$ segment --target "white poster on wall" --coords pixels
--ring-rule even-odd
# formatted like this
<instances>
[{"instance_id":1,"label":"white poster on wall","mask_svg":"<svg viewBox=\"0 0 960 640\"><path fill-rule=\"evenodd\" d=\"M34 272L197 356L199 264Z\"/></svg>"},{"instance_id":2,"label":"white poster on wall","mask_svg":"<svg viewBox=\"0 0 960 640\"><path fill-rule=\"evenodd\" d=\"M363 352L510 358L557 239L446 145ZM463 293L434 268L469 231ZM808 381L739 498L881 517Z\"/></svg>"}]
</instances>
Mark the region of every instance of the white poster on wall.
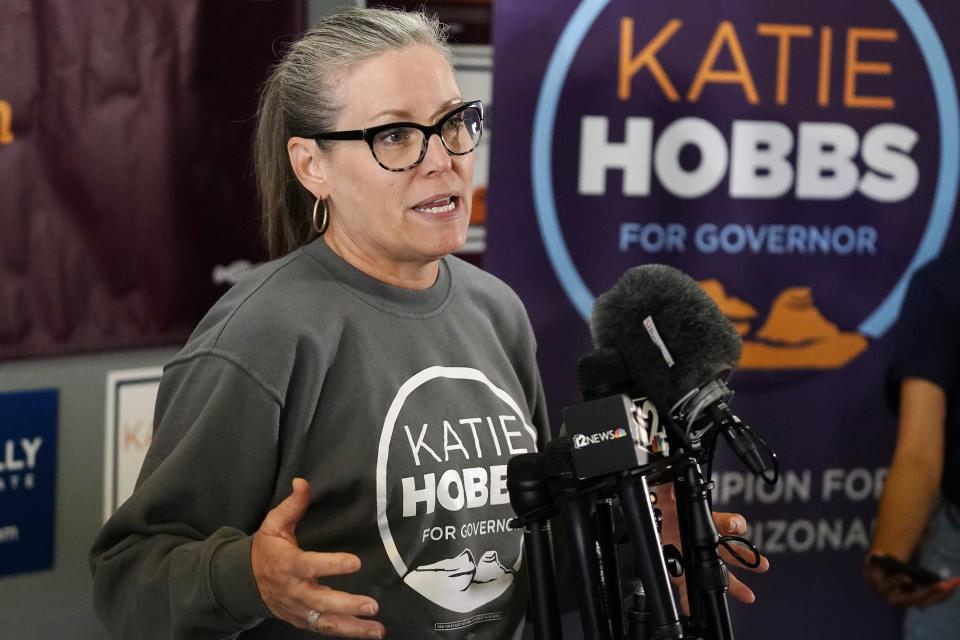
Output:
<instances>
[{"instance_id":1,"label":"white poster on wall","mask_svg":"<svg viewBox=\"0 0 960 640\"><path fill-rule=\"evenodd\" d=\"M112 371L108 373L106 388L107 397L106 406L104 486L104 521L108 518L132 493L152 437L154 408L162 372L162 367Z\"/></svg>"}]
</instances>

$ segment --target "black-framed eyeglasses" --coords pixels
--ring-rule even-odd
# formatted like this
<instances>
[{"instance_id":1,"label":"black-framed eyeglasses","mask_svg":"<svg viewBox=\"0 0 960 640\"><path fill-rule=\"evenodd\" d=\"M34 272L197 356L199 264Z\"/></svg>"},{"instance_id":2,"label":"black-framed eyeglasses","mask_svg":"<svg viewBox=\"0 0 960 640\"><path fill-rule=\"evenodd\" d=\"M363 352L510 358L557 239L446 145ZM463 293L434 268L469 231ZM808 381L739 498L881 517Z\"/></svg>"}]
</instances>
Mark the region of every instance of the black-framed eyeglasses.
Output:
<instances>
[{"instance_id":1,"label":"black-framed eyeglasses","mask_svg":"<svg viewBox=\"0 0 960 640\"><path fill-rule=\"evenodd\" d=\"M436 133L449 154L459 156L471 153L479 142L483 127L483 106L481 101L473 101L459 106L444 115L432 127L410 122L398 122L357 130L321 133L305 136L317 140L365 140L378 164L386 170L397 172L412 169L424 159L430 137Z\"/></svg>"}]
</instances>

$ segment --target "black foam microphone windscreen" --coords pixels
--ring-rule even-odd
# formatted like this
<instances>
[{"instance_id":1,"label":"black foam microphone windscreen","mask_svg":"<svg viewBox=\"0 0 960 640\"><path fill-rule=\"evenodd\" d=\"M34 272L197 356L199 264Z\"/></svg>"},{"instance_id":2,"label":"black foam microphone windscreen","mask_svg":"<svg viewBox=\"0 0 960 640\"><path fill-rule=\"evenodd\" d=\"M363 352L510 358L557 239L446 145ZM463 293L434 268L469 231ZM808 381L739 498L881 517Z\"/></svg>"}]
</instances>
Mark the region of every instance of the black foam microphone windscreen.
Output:
<instances>
[{"instance_id":1,"label":"black foam microphone windscreen","mask_svg":"<svg viewBox=\"0 0 960 640\"><path fill-rule=\"evenodd\" d=\"M742 342L735 329L717 305L697 282L681 271L667 265L653 264L630 268L612 288L598 297L592 312L591 331L596 347L615 350L623 360L636 391L650 398L664 409L669 408L691 390L731 371L739 360L742 350Z\"/></svg>"},{"instance_id":2,"label":"black foam microphone windscreen","mask_svg":"<svg viewBox=\"0 0 960 640\"><path fill-rule=\"evenodd\" d=\"M547 475L545 458L542 453L536 452L516 455L509 459L507 467L507 486L511 505L520 520L524 523L530 518L547 519L557 515Z\"/></svg>"}]
</instances>

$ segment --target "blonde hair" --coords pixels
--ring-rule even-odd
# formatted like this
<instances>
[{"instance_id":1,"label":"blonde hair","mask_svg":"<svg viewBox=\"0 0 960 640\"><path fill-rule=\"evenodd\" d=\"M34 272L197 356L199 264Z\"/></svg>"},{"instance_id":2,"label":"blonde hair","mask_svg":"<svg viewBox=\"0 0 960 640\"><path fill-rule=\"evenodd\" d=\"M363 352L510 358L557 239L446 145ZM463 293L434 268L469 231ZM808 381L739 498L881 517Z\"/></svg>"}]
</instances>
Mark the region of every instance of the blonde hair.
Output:
<instances>
[{"instance_id":1,"label":"blonde hair","mask_svg":"<svg viewBox=\"0 0 960 640\"><path fill-rule=\"evenodd\" d=\"M451 61L450 50L446 43L447 28L435 18L419 12L406 12L388 9L352 9L329 17L318 23L290 46L263 86L258 107L253 156L255 177L261 206L261 228L271 258L280 257L313 240L318 235L312 224L313 195L299 183L290 165L286 143L290 137L331 130L337 121L342 105L337 104L332 87L337 77L352 67L383 53L415 45L430 45Z\"/></svg>"}]
</instances>

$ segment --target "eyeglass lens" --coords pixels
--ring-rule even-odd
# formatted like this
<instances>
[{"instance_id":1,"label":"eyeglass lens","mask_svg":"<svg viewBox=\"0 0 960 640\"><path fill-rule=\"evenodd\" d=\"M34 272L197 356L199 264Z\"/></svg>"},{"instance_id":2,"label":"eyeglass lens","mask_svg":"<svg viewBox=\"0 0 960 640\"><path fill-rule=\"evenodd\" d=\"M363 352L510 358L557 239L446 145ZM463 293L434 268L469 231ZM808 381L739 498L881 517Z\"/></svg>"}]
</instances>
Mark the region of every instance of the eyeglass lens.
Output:
<instances>
[{"instance_id":1,"label":"eyeglass lens","mask_svg":"<svg viewBox=\"0 0 960 640\"><path fill-rule=\"evenodd\" d=\"M425 149L424 133L420 130L412 127L395 127L378 132L373 139L373 152L380 163L390 169L405 169L417 163ZM470 107L450 115L440 123L441 139L448 152L459 155L468 153L474 149L481 134L481 118L477 109Z\"/></svg>"}]
</instances>

